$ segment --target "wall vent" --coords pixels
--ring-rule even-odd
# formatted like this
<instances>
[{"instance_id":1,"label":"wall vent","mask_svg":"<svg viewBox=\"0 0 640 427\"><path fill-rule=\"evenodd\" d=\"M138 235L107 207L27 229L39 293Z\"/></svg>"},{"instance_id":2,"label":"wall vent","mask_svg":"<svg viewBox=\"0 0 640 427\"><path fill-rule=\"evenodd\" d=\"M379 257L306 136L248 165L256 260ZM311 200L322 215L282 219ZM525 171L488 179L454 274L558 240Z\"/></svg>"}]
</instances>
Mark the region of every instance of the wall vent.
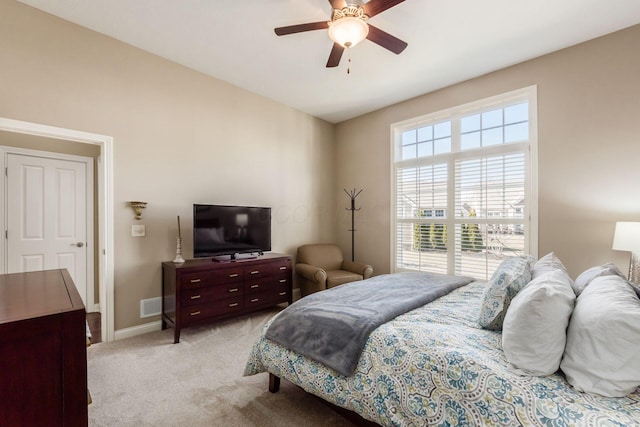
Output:
<instances>
[{"instance_id":1,"label":"wall vent","mask_svg":"<svg viewBox=\"0 0 640 427\"><path fill-rule=\"evenodd\" d=\"M161 314L162 304L162 297L157 297L155 298L146 299L140 301L140 317L143 318L149 317Z\"/></svg>"}]
</instances>

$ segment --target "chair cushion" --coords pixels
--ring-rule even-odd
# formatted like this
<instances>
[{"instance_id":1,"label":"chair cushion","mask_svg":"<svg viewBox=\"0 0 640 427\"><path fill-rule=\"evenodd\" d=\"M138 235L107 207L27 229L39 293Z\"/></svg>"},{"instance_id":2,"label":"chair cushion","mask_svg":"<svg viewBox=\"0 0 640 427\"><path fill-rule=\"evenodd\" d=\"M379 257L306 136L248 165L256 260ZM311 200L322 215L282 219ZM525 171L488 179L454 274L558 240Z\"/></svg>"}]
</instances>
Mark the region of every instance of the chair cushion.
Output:
<instances>
[{"instance_id":1,"label":"chair cushion","mask_svg":"<svg viewBox=\"0 0 640 427\"><path fill-rule=\"evenodd\" d=\"M327 275L327 288L331 288L346 283L356 281L363 280L363 276L348 271L342 270L330 270L326 271Z\"/></svg>"},{"instance_id":2,"label":"chair cushion","mask_svg":"<svg viewBox=\"0 0 640 427\"><path fill-rule=\"evenodd\" d=\"M327 270L337 270L341 269L344 258L340 247L334 244L309 244L298 247L297 253L296 262L309 264Z\"/></svg>"}]
</instances>

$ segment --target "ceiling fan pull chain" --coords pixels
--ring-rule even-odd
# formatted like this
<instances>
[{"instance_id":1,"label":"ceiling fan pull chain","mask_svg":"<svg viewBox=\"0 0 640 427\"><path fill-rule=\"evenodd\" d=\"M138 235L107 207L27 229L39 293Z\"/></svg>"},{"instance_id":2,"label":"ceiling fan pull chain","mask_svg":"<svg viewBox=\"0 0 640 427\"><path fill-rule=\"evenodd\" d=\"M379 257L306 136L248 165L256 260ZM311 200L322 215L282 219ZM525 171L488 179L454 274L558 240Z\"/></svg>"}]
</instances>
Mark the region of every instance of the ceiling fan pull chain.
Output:
<instances>
[{"instance_id":1,"label":"ceiling fan pull chain","mask_svg":"<svg viewBox=\"0 0 640 427\"><path fill-rule=\"evenodd\" d=\"M348 58L347 73L349 76L350 72L350 68L351 60L350 49L347 49L348 54Z\"/></svg>"}]
</instances>

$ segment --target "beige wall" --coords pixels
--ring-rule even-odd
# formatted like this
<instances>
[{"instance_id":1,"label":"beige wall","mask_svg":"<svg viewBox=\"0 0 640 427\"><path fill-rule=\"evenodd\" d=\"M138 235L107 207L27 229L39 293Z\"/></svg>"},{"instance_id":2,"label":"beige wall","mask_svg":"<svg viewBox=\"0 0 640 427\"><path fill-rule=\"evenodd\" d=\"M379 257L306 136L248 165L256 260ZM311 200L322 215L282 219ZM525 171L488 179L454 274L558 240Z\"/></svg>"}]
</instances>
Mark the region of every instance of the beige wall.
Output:
<instances>
[{"instance_id":1,"label":"beige wall","mask_svg":"<svg viewBox=\"0 0 640 427\"><path fill-rule=\"evenodd\" d=\"M574 276L592 265L614 260L625 273L628 266L629 254L610 250L616 220L640 220L640 200L638 196L640 147L640 25L422 96L337 125L337 158L341 160L337 183L365 189L359 199L363 210L356 216L356 259L372 263L377 274L390 271L390 124L450 107L535 84L538 89L539 179L539 255L554 251L564 262ZM351 246L347 220L343 219L338 227L339 242L345 247Z\"/></svg>"},{"instance_id":2,"label":"beige wall","mask_svg":"<svg viewBox=\"0 0 640 427\"><path fill-rule=\"evenodd\" d=\"M96 145L85 144L72 141L68 141L45 137L26 134L18 134L14 132L4 131L0 131L0 146L18 147L33 150L82 156L97 159L100 154L100 147Z\"/></svg>"},{"instance_id":3,"label":"beige wall","mask_svg":"<svg viewBox=\"0 0 640 427\"><path fill-rule=\"evenodd\" d=\"M246 204L272 207L272 249L277 252L294 254L297 245L312 241L330 241L334 235L335 182L332 174L325 173L334 163L334 126L323 121L46 14L14 1L1 1L0 9L0 117L107 135L114 138L115 300L115 330L142 324L159 318L140 318L139 300L159 296L161 292L161 262L175 258L176 216L181 217L185 257L192 257L192 203ZM128 203L131 199L149 202L141 221L136 221ZM146 224L146 238L130 237L130 226L137 223Z\"/></svg>"},{"instance_id":4,"label":"beige wall","mask_svg":"<svg viewBox=\"0 0 640 427\"><path fill-rule=\"evenodd\" d=\"M371 262L377 274L390 271L390 124L532 84L538 85L539 149L539 254L555 250L574 275L591 265L612 260L626 270L629 255L610 250L615 220L640 220L640 199L635 196L640 174L636 159L640 158L640 58L637 54L640 26L617 33L438 91L334 126L297 111L12 1L0 2L0 117L15 119L112 136L114 140L115 188L115 328L122 329L158 319L139 319L139 300L160 295L162 261L174 259L177 214L181 216L186 257L192 256L191 205L196 202L273 206L273 251L293 254L300 243L337 240L350 257L350 217L345 189L364 189L356 203L356 260ZM130 225L137 223L128 204L131 199L148 201L141 223L146 225L147 237L130 238Z\"/></svg>"}]
</instances>

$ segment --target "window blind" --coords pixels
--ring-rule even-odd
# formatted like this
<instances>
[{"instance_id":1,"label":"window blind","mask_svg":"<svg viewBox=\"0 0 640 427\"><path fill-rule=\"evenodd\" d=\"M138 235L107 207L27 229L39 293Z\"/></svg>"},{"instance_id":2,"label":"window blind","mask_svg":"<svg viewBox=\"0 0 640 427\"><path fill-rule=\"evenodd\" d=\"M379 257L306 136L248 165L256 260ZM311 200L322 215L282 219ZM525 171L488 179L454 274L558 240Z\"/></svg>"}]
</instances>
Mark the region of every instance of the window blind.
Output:
<instances>
[{"instance_id":1,"label":"window blind","mask_svg":"<svg viewBox=\"0 0 640 427\"><path fill-rule=\"evenodd\" d=\"M532 101L526 91L517 97L507 96L502 100L493 98L487 103L477 102L472 109L466 105L414 120L409 124L398 124L394 130L394 169L393 180L395 217L392 226L392 247L394 270L428 271L471 276L478 279L488 279L504 258L529 253L531 238L531 171L533 167L531 153L531 130L535 128L535 120L531 112Z\"/></svg>"}]
</instances>

